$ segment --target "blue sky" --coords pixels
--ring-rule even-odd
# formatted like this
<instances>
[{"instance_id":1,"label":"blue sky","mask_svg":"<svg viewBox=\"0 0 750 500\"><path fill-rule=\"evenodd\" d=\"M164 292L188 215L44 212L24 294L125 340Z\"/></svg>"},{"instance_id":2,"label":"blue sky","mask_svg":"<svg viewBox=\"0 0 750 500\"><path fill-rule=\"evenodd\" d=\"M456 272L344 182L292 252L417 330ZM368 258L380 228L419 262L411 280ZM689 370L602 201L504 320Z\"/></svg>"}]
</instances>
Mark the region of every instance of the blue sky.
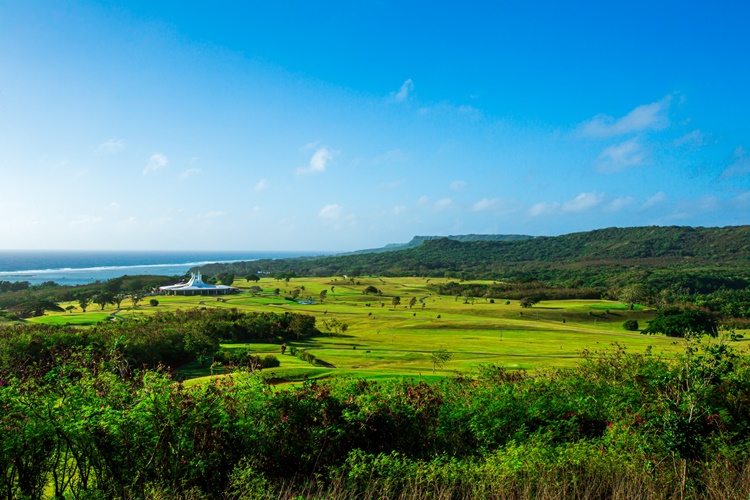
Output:
<instances>
[{"instance_id":1,"label":"blue sky","mask_svg":"<svg viewBox=\"0 0 750 500\"><path fill-rule=\"evenodd\" d=\"M724 226L748 223L750 212L750 62L746 23L750 9L740 2L525 2L433 2L211 2L57 2L0 0L0 249L124 249L353 250L409 240L414 235L486 233L553 235L613 226L658 225Z\"/></svg>"}]
</instances>

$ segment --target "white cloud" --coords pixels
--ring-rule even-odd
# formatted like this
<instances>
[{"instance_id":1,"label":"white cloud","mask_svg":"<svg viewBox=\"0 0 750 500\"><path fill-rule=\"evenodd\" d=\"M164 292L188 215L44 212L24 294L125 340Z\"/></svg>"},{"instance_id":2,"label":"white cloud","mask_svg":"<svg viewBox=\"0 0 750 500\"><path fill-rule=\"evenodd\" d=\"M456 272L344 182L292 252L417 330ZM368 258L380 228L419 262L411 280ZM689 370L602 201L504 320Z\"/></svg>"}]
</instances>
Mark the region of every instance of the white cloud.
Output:
<instances>
[{"instance_id":1,"label":"white cloud","mask_svg":"<svg viewBox=\"0 0 750 500\"><path fill-rule=\"evenodd\" d=\"M257 192L261 191L267 188L268 186L267 180L264 178L259 181L255 186L254 190Z\"/></svg>"},{"instance_id":2,"label":"white cloud","mask_svg":"<svg viewBox=\"0 0 750 500\"><path fill-rule=\"evenodd\" d=\"M150 158L147 166L143 171L143 176L162 168L168 164L168 158L164 155L160 153L154 153Z\"/></svg>"},{"instance_id":3,"label":"white cloud","mask_svg":"<svg viewBox=\"0 0 750 500\"><path fill-rule=\"evenodd\" d=\"M588 193L581 193L574 198L563 203L555 202L543 202L537 203L531 206L529 213L532 216L571 214L581 213L592 209L601 204L605 198L604 194L593 191Z\"/></svg>"},{"instance_id":4,"label":"white cloud","mask_svg":"<svg viewBox=\"0 0 750 500\"><path fill-rule=\"evenodd\" d=\"M559 202L540 202L532 205L529 211L530 215L535 217L537 216L550 215L558 213L561 206Z\"/></svg>"},{"instance_id":5,"label":"white cloud","mask_svg":"<svg viewBox=\"0 0 750 500\"><path fill-rule=\"evenodd\" d=\"M673 145L676 147L681 147L685 146L693 148L699 148L705 144L705 134L699 130L695 130L678 138L673 141Z\"/></svg>"},{"instance_id":6,"label":"white cloud","mask_svg":"<svg viewBox=\"0 0 750 500\"><path fill-rule=\"evenodd\" d=\"M394 100L398 102L402 102L408 99L414 88L414 84L411 79L407 79L401 86L397 92L392 92L391 96Z\"/></svg>"},{"instance_id":7,"label":"white cloud","mask_svg":"<svg viewBox=\"0 0 750 500\"><path fill-rule=\"evenodd\" d=\"M734 152L729 166L722 172L721 177L723 179L747 175L750 171L750 158L742 146L738 146Z\"/></svg>"},{"instance_id":8,"label":"white cloud","mask_svg":"<svg viewBox=\"0 0 750 500\"><path fill-rule=\"evenodd\" d=\"M567 213L580 213L592 209L601 203L604 199L604 195L593 191L589 193L580 193L577 197L562 204L562 212Z\"/></svg>"},{"instance_id":9,"label":"white cloud","mask_svg":"<svg viewBox=\"0 0 750 500\"><path fill-rule=\"evenodd\" d=\"M259 206L254 206L251 211L250 214L250 216L254 218L258 218L261 215L262 211L261 207Z\"/></svg>"},{"instance_id":10,"label":"white cloud","mask_svg":"<svg viewBox=\"0 0 750 500\"><path fill-rule=\"evenodd\" d=\"M500 201L500 200L496 198L490 199L486 198L482 198L473 204L472 209L474 211L481 211L490 210L496 207Z\"/></svg>"},{"instance_id":11,"label":"white cloud","mask_svg":"<svg viewBox=\"0 0 750 500\"><path fill-rule=\"evenodd\" d=\"M344 226L354 226L357 218L352 214L346 213L341 205L335 204L329 204L321 208L318 215L322 220L331 225L336 229L340 229Z\"/></svg>"},{"instance_id":12,"label":"white cloud","mask_svg":"<svg viewBox=\"0 0 750 500\"><path fill-rule=\"evenodd\" d=\"M408 156L400 149L396 148L388 151L382 155L378 156L372 160L372 164L395 163L399 163L408 160Z\"/></svg>"},{"instance_id":13,"label":"white cloud","mask_svg":"<svg viewBox=\"0 0 750 500\"><path fill-rule=\"evenodd\" d=\"M318 215L321 218L329 220L337 220L341 218L343 212L341 206L337 204L330 204L321 208Z\"/></svg>"},{"instance_id":14,"label":"white cloud","mask_svg":"<svg viewBox=\"0 0 750 500\"><path fill-rule=\"evenodd\" d=\"M325 171L328 163L333 159L335 153L324 147L319 147L313 154L309 162L308 167L298 168L296 174L320 173Z\"/></svg>"},{"instance_id":15,"label":"white cloud","mask_svg":"<svg viewBox=\"0 0 750 500\"><path fill-rule=\"evenodd\" d=\"M617 172L629 167L640 166L646 161L646 153L636 139L634 138L618 144L605 148L599 156L596 167L599 172L606 173Z\"/></svg>"},{"instance_id":16,"label":"white cloud","mask_svg":"<svg viewBox=\"0 0 750 500\"><path fill-rule=\"evenodd\" d=\"M120 151L125 148L125 142L121 139L109 139L97 147L96 150L97 153L115 153Z\"/></svg>"},{"instance_id":17,"label":"white cloud","mask_svg":"<svg viewBox=\"0 0 750 500\"><path fill-rule=\"evenodd\" d=\"M417 205L419 206L424 205L428 203L430 199L428 196L424 195L422 195L417 201Z\"/></svg>"},{"instance_id":18,"label":"white cloud","mask_svg":"<svg viewBox=\"0 0 750 500\"><path fill-rule=\"evenodd\" d=\"M202 173L202 169L198 168L191 168L184 171L179 175L180 179L186 179L194 175L196 175Z\"/></svg>"},{"instance_id":19,"label":"white cloud","mask_svg":"<svg viewBox=\"0 0 750 500\"><path fill-rule=\"evenodd\" d=\"M608 203L604 210L610 212L616 212L632 204L636 200L632 197L629 196L617 198Z\"/></svg>"},{"instance_id":20,"label":"white cloud","mask_svg":"<svg viewBox=\"0 0 750 500\"><path fill-rule=\"evenodd\" d=\"M651 207L662 202L667 198L664 192L661 191L656 193L644 202L641 207L642 209L646 209Z\"/></svg>"},{"instance_id":21,"label":"white cloud","mask_svg":"<svg viewBox=\"0 0 750 500\"><path fill-rule=\"evenodd\" d=\"M205 219L210 219L223 216L227 214L223 211L210 211L200 216Z\"/></svg>"},{"instance_id":22,"label":"white cloud","mask_svg":"<svg viewBox=\"0 0 750 500\"><path fill-rule=\"evenodd\" d=\"M463 189L466 185L466 182L462 180L456 180L450 183L450 189L454 191L459 191Z\"/></svg>"},{"instance_id":23,"label":"white cloud","mask_svg":"<svg viewBox=\"0 0 750 500\"><path fill-rule=\"evenodd\" d=\"M434 105L422 107L418 110L419 114L423 116L441 114L465 117L473 121L479 120L483 117L483 113L478 109L470 105L455 105L443 102Z\"/></svg>"},{"instance_id":24,"label":"white cloud","mask_svg":"<svg viewBox=\"0 0 750 500\"><path fill-rule=\"evenodd\" d=\"M407 207L403 205L397 205L392 208L390 212L391 215L396 216L401 215L405 213L407 209Z\"/></svg>"},{"instance_id":25,"label":"white cloud","mask_svg":"<svg viewBox=\"0 0 750 500\"><path fill-rule=\"evenodd\" d=\"M604 138L650 130L660 130L669 126L669 120L667 112L672 99L671 95L656 102L638 106L626 115L617 119L607 115L600 114L579 125L577 131L580 136L598 138Z\"/></svg>"},{"instance_id":26,"label":"white cloud","mask_svg":"<svg viewBox=\"0 0 750 500\"><path fill-rule=\"evenodd\" d=\"M442 210L450 207L453 203L452 199L450 198L444 198L437 200L434 204L435 209L440 210Z\"/></svg>"}]
</instances>

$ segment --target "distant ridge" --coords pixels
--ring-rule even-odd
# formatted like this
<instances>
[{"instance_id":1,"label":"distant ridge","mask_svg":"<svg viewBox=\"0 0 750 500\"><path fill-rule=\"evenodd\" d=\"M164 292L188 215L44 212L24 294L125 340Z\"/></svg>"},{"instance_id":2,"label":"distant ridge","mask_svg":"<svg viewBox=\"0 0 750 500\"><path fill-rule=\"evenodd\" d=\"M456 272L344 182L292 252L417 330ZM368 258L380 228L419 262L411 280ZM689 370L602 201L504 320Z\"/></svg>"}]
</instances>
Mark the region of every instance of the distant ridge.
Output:
<instances>
[{"instance_id":1,"label":"distant ridge","mask_svg":"<svg viewBox=\"0 0 750 500\"><path fill-rule=\"evenodd\" d=\"M656 289L672 288L678 292L688 290L704 294L722 287L736 289L750 286L750 226L707 227L656 226L601 229L552 237L529 237L508 241L486 240L462 241L445 237L421 240L422 244L413 247L373 253L361 253L314 258L266 260L241 263L204 265L194 269L209 275L230 271L241 277L249 273L264 274L292 273L301 276L414 276L468 279L476 278L517 282L540 281L553 286L578 287L593 287L601 290L616 289L628 283L640 283ZM416 237L410 244L420 240Z\"/></svg>"},{"instance_id":2,"label":"distant ridge","mask_svg":"<svg viewBox=\"0 0 750 500\"><path fill-rule=\"evenodd\" d=\"M353 251L337 254L341 256L380 253L395 251L418 247L426 241L442 239L447 239L462 242L489 241L500 241L504 242L530 239L534 238L533 236L512 234L467 234L469 235L427 236L414 236L408 243L394 243L388 244L383 247Z\"/></svg>"}]
</instances>

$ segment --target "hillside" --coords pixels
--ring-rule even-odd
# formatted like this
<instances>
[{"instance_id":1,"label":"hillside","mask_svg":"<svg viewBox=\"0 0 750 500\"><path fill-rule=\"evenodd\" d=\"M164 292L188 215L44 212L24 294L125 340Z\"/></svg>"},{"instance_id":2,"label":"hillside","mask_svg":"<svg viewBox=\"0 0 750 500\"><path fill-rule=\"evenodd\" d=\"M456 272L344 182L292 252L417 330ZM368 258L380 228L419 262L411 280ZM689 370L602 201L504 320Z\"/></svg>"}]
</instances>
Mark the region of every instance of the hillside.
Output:
<instances>
[{"instance_id":1,"label":"hillside","mask_svg":"<svg viewBox=\"0 0 750 500\"><path fill-rule=\"evenodd\" d=\"M209 265L196 268L207 274L234 272L238 277L250 273L291 273L310 276L363 275L448 277L522 281L537 280L560 286L592 286L603 288L641 281L659 288L686 287L696 291L711 291L723 286L733 288L746 287L750 277L750 225L720 228L666 227L650 227L610 228L551 237L541 237L512 241L479 241L463 242L445 238L425 241L418 247L388 252L327 257L306 260L290 259Z\"/></svg>"},{"instance_id":2,"label":"hillside","mask_svg":"<svg viewBox=\"0 0 750 500\"><path fill-rule=\"evenodd\" d=\"M394 243L388 244L383 247L353 251L337 254L341 256L389 252L417 247L426 241L441 239L446 238L452 240L463 242L484 241L515 241L534 238L533 236L512 234L508 235L497 234L495 235L470 234L468 235L430 236L414 236L408 243Z\"/></svg>"}]
</instances>

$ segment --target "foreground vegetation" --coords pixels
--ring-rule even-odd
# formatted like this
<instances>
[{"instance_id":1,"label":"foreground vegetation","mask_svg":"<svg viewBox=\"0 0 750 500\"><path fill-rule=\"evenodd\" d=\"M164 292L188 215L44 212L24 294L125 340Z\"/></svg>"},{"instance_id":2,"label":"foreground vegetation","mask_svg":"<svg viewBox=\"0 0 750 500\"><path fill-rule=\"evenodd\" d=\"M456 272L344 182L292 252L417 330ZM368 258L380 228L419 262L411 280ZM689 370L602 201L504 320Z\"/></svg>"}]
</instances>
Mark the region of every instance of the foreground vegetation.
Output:
<instances>
[{"instance_id":1,"label":"foreground vegetation","mask_svg":"<svg viewBox=\"0 0 750 500\"><path fill-rule=\"evenodd\" d=\"M612 498L746 498L750 491L750 395L750 366L747 356L719 341L690 344L674 361L618 349L587 356L573 368L541 371L534 378L493 365L483 365L475 376L450 378L434 385L407 379L381 382L347 378L276 389L261 376L242 371L189 388L175 382L165 370L124 370L124 350L71 346L52 350L47 363L34 369L0 374L0 494L6 498L70 497L75 498L292 498L299 495L340 498Z\"/></svg>"}]
</instances>

